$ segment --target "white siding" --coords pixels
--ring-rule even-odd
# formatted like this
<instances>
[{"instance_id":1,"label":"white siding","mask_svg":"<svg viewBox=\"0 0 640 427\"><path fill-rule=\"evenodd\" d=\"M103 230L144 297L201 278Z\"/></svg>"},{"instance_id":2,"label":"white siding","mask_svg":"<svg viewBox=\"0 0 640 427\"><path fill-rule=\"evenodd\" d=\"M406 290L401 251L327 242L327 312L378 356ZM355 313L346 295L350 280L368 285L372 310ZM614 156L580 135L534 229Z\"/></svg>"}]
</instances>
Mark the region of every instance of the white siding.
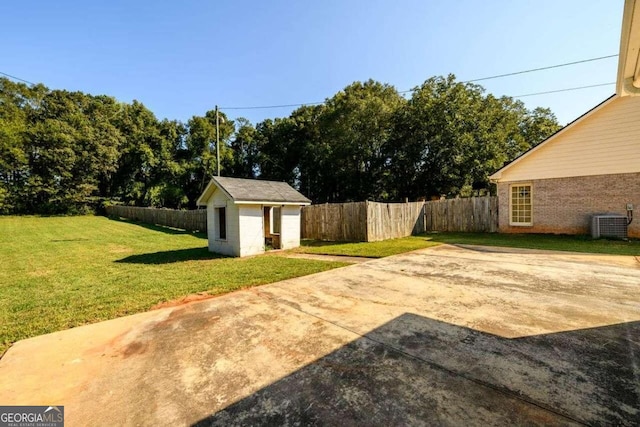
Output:
<instances>
[{"instance_id":1,"label":"white siding","mask_svg":"<svg viewBox=\"0 0 640 427\"><path fill-rule=\"evenodd\" d=\"M238 207L232 203L222 191L217 188L207 202L207 215L208 243L209 251L231 256L240 256L240 243L238 213ZM218 225L215 220L215 207L226 207L226 221L227 225L226 240L221 240L217 238L217 229Z\"/></svg>"},{"instance_id":2,"label":"white siding","mask_svg":"<svg viewBox=\"0 0 640 427\"><path fill-rule=\"evenodd\" d=\"M564 131L555 138L502 172L499 182L569 177L629 173L640 173L640 97L618 97L578 123Z\"/></svg>"},{"instance_id":3,"label":"white siding","mask_svg":"<svg viewBox=\"0 0 640 427\"><path fill-rule=\"evenodd\" d=\"M281 235L281 249L291 249L300 246L300 229L301 213L300 215L301 207L299 206L282 206Z\"/></svg>"},{"instance_id":4,"label":"white siding","mask_svg":"<svg viewBox=\"0 0 640 427\"><path fill-rule=\"evenodd\" d=\"M244 256L259 254L263 253L265 241L263 227L263 211L261 205L240 205L236 207L239 209L240 252L239 255Z\"/></svg>"}]
</instances>

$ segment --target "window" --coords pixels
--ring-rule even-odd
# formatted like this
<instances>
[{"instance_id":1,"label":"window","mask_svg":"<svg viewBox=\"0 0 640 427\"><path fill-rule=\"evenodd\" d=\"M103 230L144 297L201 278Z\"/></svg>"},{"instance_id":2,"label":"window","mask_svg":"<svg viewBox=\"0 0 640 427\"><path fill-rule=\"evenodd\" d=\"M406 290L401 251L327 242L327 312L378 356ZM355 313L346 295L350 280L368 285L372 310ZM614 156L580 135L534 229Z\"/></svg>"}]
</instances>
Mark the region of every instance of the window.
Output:
<instances>
[{"instance_id":1,"label":"window","mask_svg":"<svg viewBox=\"0 0 640 427\"><path fill-rule=\"evenodd\" d=\"M279 207L273 207L271 211L271 231L270 229L271 234L280 234L281 232L281 208Z\"/></svg>"},{"instance_id":2,"label":"window","mask_svg":"<svg viewBox=\"0 0 640 427\"><path fill-rule=\"evenodd\" d=\"M219 207L215 209L217 220L217 238L221 240L226 240L226 207Z\"/></svg>"},{"instance_id":3,"label":"window","mask_svg":"<svg viewBox=\"0 0 640 427\"><path fill-rule=\"evenodd\" d=\"M529 184L515 184L510 186L510 225L521 226L528 226L532 225L532 186Z\"/></svg>"}]
</instances>

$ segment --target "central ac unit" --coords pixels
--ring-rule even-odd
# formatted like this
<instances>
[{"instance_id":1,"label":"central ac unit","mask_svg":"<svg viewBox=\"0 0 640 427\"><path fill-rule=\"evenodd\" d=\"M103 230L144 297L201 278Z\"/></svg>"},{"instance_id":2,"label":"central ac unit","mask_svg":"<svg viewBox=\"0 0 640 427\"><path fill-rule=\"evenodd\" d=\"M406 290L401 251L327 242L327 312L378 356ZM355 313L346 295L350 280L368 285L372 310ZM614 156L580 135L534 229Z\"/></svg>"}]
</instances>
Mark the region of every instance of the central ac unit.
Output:
<instances>
[{"instance_id":1,"label":"central ac unit","mask_svg":"<svg viewBox=\"0 0 640 427\"><path fill-rule=\"evenodd\" d=\"M627 239L628 233L627 229L628 227L628 220L626 216L611 214L605 215L592 215L591 231L592 237L596 239L604 237L606 238Z\"/></svg>"}]
</instances>

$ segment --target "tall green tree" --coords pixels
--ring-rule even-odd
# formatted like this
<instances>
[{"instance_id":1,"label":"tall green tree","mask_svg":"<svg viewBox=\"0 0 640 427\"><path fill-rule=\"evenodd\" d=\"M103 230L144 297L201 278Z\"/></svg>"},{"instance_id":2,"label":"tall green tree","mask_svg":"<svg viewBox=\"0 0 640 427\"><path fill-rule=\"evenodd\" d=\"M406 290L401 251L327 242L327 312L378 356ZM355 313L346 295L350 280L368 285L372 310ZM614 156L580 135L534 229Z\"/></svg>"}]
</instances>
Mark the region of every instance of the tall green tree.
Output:
<instances>
[{"instance_id":1,"label":"tall green tree","mask_svg":"<svg viewBox=\"0 0 640 427\"><path fill-rule=\"evenodd\" d=\"M142 205L147 197L152 185L153 171L160 161L162 146L162 138L160 134L158 121L154 114L141 103L135 100L130 104L123 104L121 111L114 117L114 123L124 136L124 141L121 147L117 170L113 175L110 194L119 195L124 202Z\"/></svg>"},{"instance_id":2,"label":"tall green tree","mask_svg":"<svg viewBox=\"0 0 640 427\"><path fill-rule=\"evenodd\" d=\"M120 103L111 97L49 89L41 85L30 86L0 78L0 213L79 213L99 199L109 199L140 206L193 207L210 178L220 172L225 176L271 179L289 182L317 203L363 200L400 200L445 195L467 195L488 190L491 173L541 141L559 128L555 117L549 109L528 110L523 103L508 97L497 98L486 94L481 86L457 82L453 76L428 78L406 101L392 86L370 80L351 84L321 105L303 106L286 117L265 120L254 126L245 119L230 120L220 111L220 166L216 158L216 115L213 110L184 122L160 120L140 102Z\"/></svg>"},{"instance_id":3,"label":"tall green tree","mask_svg":"<svg viewBox=\"0 0 640 427\"><path fill-rule=\"evenodd\" d=\"M29 127L25 135L25 152L28 157L29 171L22 190L28 212L59 213L74 211L86 204L89 197L99 194L99 183L109 174L115 170L121 138L118 130L105 119L118 110L113 98L103 97L92 97L79 92L55 91L46 94L39 103L38 108L31 110L28 118Z\"/></svg>"},{"instance_id":4,"label":"tall green tree","mask_svg":"<svg viewBox=\"0 0 640 427\"><path fill-rule=\"evenodd\" d=\"M9 213L20 208L22 200L18 196L28 175L28 160L26 143L27 141L26 134L29 124L29 115L31 110L37 106L46 89L41 85L31 88L23 84L15 83L5 78L0 78L0 213Z\"/></svg>"},{"instance_id":5,"label":"tall green tree","mask_svg":"<svg viewBox=\"0 0 640 427\"><path fill-rule=\"evenodd\" d=\"M357 82L349 86L319 106L305 106L296 110L288 118L264 121L256 126L260 141L261 159L260 167L261 177L286 181L302 189L315 201L322 202L387 198L388 161L386 145L391 135L395 113L405 102L393 87L370 80L363 83Z\"/></svg>"},{"instance_id":6,"label":"tall green tree","mask_svg":"<svg viewBox=\"0 0 640 427\"><path fill-rule=\"evenodd\" d=\"M349 200L353 201L387 197L387 183L388 146L393 128L393 120L397 110L403 106L405 101L392 86L370 80L364 83L356 82L348 86L328 100L320 118L321 136L328 145L331 171L334 178L332 188L328 188L323 196L327 201L340 200Z\"/></svg>"},{"instance_id":7,"label":"tall green tree","mask_svg":"<svg viewBox=\"0 0 640 427\"><path fill-rule=\"evenodd\" d=\"M412 97L396 117L390 156L392 183L390 187L396 192L394 198L426 198L442 196L468 195L475 191L489 189L488 176L505 162L511 160L537 142L546 134L558 128L557 122L547 109L529 113L521 102L508 97L498 98L484 94L484 89L478 85L457 82L452 74L447 77L433 77L413 91Z\"/></svg>"},{"instance_id":8,"label":"tall green tree","mask_svg":"<svg viewBox=\"0 0 640 427\"><path fill-rule=\"evenodd\" d=\"M274 120L268 119L258 124L256 128L259 136L259 144L261 153L260 162L260 178L295 183L298 177L296 171L300 158L300 152L296 147L295 133L296 129L295 121L290 118L278 118Z\"/></svg>"},{"instance_id":9,"label":"tall green tree","mask_svg":"<svg viewBox=\"0 0 640 427\"><path fill-rule=\"evenodd\" d=\"M229 176L247 178L255 178L259 172L260 150L258 136L256 129L246 118L239 118L235 120L236 130L230 142L230 147L232 155L232 159L225 169L225 174Z\"/></svg>"},{"instance_id":10,"label":"tall green tree","mask_svg":"<svg viewBox=\"0 0 640 427\"><path fill-rule=\"evenodd\" d=\"M537 107L533 110L526 112L521 123L521 131L523 138L526 142L523 148L525 151L537 145L556 132L561 128L554 113L549 108ZM520 151L509 153L511 158L513 158L523 153L521 149Z\"/></svg>"}]
</instances>

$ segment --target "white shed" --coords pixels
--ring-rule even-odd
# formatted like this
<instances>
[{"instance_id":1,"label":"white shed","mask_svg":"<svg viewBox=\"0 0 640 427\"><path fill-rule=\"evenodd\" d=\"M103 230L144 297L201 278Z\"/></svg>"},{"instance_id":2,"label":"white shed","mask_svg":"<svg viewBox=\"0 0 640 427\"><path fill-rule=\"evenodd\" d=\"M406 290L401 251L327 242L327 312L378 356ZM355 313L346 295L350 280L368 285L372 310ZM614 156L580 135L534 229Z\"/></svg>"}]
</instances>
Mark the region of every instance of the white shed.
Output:
<instances>
[{"instance_id":1,"label":"white shed","mask_svg":"<svg viewBox=\"0 0 640 427\"><path fill-rule=\"evenodd\" d=\"M214 177L209 183L197 202L198 206L207 206L208 251L233 256L245 256L263 253L267 249L288 249L300 246L300 233L301 207L312 202L285 182L221 177Z\"/></svg>"}]
</instances>

